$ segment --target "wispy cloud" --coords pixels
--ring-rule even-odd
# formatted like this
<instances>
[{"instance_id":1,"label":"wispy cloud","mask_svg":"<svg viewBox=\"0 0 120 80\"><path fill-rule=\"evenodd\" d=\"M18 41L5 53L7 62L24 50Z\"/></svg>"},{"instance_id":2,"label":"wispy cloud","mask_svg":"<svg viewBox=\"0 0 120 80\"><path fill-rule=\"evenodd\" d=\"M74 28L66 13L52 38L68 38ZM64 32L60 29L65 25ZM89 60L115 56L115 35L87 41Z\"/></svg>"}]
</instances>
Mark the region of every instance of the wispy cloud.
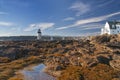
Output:
<instances>
[{"instance_id":1,"label":"wispy cloud","mask_svg":"<svg viewBox=\"0 0 120 80\"><path fill-rule=\"evenodd\" d=\"M11 30L14 31L20 31L21 29L21 27L17 26L19 27L12 27Z\"/></svg>"},{"instance_id":2,"label":"wispy cloud","mask_svg":"<svg viewBox=\"0 0 120 80\"><path fill-rule=\"evenodd\" d=\"M98 5L98 7L102 7L110 4L113 3L114 0L111 0L107 1Z\"/></svg>"},{"instance_id":3,"label":"wispy cloud","mask_svg":"<svg viewBox=\"0 0 120 80\"><path fill-rule=\"evenodd\" d=\"M60 30L69 28L78 26L88 24L102 21L106 20L111 17L118 15L120 15L120 12L116 12L114 13L102 16L90 18L82 20L79 20L77 21L73 24L61 27L57 28L57 30Z\"/></svg>"},{"instance_id":4,"label":"wispy cloud","mask_svg":"<svg viewBox=\"0 0 120 80\"><path fill-rule=\"evenodd\" d=\"M80 30L90 30L93 29L91 30L95 29L99 29L105 25L103 24L97 23L94 23L90 24L84 25L80 27Z\"/></svg>"},{"instance_id":5,"label":"wispy cloud","mask_svg":"<svg viewBox=\"0 0 120 80\"><path fill-rule=\"evenodd\" d=\"M72 11L76 11L76 16L80 16L80 15L85 13L89 11L90 11L91 6L88 4L87 4L80 2L76 2L74 3L73 3L71 7L68 9L74 10Z\"/></svg>"},{"instance_id":6,"label":"wispy cloud","mask_svg":"<svg viewBox=\"0 0 120 80\"><path fill-rule=\"evenodd\" d=\"M0 32L0 37L5 36L12 36L12 33L9 32L5 33L7 32L3 33Z\"/></svg>"},{"instance_id":7,"label":"wispy cloud","mask_svg":"<svg viewBox=\"0 0 120 80\"><path fill-rule=\"evenodd\" d=\"M39 29L44 30L52 27L56 24L54 23L40 23L36 24L30 24L29 27L28 27L23 31L32 31L36 29L37 29L41 28Z\"/></svg>"},{"instance_id":8,"label":"wispy cloud","mask_svg":"<svg viewBox=\"0 0 120 80\"><path fill-rule=\"evenodd\" d=\"M4 22L0 21L0 26L9 26L7 27L12 26L14 25L14 23L8 22Z\"/></svg>"},{"instance_id":9,"label":"wispy cloud","mask_svg":"<svg viewBox=\"0 0 120 80\"><path fill-rule=\"evenodd\" d=\"M4 12L0 12L0 15L5 15L9 13Z\"/></svg>"},{"instance_id":10,"label":"wispy cloud","mask_svg":"<svg viewBox=\"0 0 120 80\"><path fill-rule=\"evenodd\" d=\"M64 18L63 21L68 21L75 20L75 18L71 17L66 17L68 18Z\"/></svg>"}]
</instances>

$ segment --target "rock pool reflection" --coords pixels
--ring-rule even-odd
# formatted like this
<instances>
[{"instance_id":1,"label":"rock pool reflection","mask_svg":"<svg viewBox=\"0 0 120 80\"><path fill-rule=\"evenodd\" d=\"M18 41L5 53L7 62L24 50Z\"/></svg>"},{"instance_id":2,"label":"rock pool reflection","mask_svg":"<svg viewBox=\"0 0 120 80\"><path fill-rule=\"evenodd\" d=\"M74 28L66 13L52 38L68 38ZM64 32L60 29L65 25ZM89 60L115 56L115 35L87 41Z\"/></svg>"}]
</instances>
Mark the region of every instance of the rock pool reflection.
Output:
<instances>
[{"instance_id":1,"label":"rock pool reflection","mask_svg":"<svg viewBox=\"0 0 120 80\"><path fill-rule=\"evenodd\" d=\"M42 71L45 67L45 65L44 64L40 64L40 65L34 67L33 70L25 70L23 71L24 79L25 80L55 80L55 78L47 74Z\"/></svg>"}]
</instances>

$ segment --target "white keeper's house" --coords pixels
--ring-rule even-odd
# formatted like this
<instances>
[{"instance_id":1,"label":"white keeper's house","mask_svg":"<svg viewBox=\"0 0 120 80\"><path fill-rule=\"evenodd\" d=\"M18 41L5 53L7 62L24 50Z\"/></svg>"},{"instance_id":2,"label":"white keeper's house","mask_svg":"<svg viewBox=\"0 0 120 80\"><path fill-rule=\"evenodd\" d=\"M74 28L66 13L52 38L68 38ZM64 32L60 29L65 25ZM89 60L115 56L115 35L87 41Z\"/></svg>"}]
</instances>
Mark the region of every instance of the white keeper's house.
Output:
<instances>
[{"instance_id":1,"label":"white keeper's house","mask_svg":"<svg viewBox=\"0 0 120 80\"><path fill-rule=\"evenodd\" d=\"M120 32L120 21L110 21L106 22L105 26L101 29L101 34L119 34Z\"/></svg>"}]
</instances>

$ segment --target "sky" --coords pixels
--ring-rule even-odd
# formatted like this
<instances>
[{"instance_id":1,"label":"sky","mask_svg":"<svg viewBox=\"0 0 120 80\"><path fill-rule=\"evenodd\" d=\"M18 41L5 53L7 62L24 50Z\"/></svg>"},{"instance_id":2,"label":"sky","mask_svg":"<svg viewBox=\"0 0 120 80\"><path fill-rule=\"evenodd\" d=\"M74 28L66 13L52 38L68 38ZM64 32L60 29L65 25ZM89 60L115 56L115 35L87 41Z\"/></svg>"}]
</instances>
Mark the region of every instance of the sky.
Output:
<instances>
[{"instance_id":1,"label":"sky","mask_svg":"<svg viewBox=\"0 0 120 80\"><path fill-rule=\"evenodd\" d=\"M61 36L80 36L93 35L100 34L101 28L104 27L106 21L112 21L116 20L120 21L120 0L0 0L0 36L30 36L37 35L37 31L40 27L42 34L42 35Z\"/></svg>"}]
</instances>

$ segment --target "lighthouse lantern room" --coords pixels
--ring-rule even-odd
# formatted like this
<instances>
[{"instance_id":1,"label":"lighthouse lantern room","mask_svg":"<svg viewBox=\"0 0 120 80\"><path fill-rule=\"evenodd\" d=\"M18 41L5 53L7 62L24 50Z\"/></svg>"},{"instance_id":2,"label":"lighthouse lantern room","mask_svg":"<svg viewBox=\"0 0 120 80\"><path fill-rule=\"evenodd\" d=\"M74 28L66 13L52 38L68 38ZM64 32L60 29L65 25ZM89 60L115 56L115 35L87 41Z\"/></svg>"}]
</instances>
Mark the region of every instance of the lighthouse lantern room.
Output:
<instances>
[{"instance_id":1,"label":"lighthouse lantern room","mask_svg":"<svg viewBox=\"0 0 120 80\"><path fill-rule=\"evenodd\" d=\"M41 40L42 36L41 38L41 30L39 28L38 30L37 34L38 32L37 39L37 40Z\"/></svg>"}]
</instances>

